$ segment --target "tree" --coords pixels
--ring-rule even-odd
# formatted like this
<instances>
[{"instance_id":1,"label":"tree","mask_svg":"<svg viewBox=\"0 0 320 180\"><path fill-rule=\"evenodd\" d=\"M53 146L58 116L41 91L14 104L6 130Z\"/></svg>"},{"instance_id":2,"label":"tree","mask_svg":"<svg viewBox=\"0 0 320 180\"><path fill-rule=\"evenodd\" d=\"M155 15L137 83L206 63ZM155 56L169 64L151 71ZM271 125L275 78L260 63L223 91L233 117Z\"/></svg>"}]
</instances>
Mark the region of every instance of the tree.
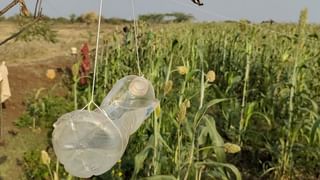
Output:
<instances>
[{"instance_id":1,"label":"tree","mask_svg":"<svg viewBox=\"0 0 320 180\"><path fill-rule=\"evenodd\" d=\"M83 22L84 22L88 25L98 22L98 15L94 12L89 12L87 13L86 13L82 15L81 14L80 21Z\"/></svg>"},{"instance_id":2,"label":"tree","mask_svg":"<svg viewBox=\"0 0 320 180\"><path fill-rule=\"evenodd\" d=\"M75 14L71 14L70 16L69 14L69 19L71 23L75 23L75 22L77 18Z\"/></svg>"},{"instance_id":3,"label":"tree","mask_svg":"<svg viewBox=\"0 0 320 180\"><path fill-rule=\"evenodd\" d=\"M181 12L177 12L173 13L157 14L147 14L139 16L139 20L140 20L152 23L160 23L177 22L183 22L190 21L195 18L191 15L189 14L179 13Z\"/></svg>"},{"instance_id":4,"label":"tree","mask_svg":"<svg viewBox=\"0 0 320 180\"><path fill-rule=\"evenodd\" d=\"M51 29L50 25L46 22L45 22L41 12L41 8L42 10L41 4L42 0L37 0L34 16L32 19L30 16L30 14L24 1L25 0L12 0L12 2L8 5L2 9L0 9L0 17L13 7L18 4L20 5L20 15L16 15L13 19L18 23L20 27L18 31L14 33L5 39L0 41L0 46L3 45L13 39L20 40L29 41L33 40L37 38L39 39L43 39L47 41L54 42L56 41L56 32L51 30Z\"/></svg>"},{"instance_id":5,"label":"tree","mask_svg":"<svg viewBox=\"0 0 320 180\"><path fill-rule=\"evenodd\" d=\"M169 14L170 15L176 18L172 21L177 22L185 22L190 21L195 18L191 15L189 14L179 13L181 12L178 12Z\"/></svg>"},{"instance_id":6,"label":"tree","mask_svg":"<svg viewBox=\"0 0 320 180\"><path fill-rule=\"evenodd\" d=\"M153 23L160 23L164 22L165 16L167 15L163 14L144 14L146 15L141 15L139 16L139 20Z\"/></svg>"},{"instance_id":7,"label":"tree","mask_svg":"<svg viewBox=\"0 0 320 180\"><path fill-rule=\"evenodd\" d=\"M27 18L20 18L18 22L20 29L21 29L26 26L26 25L31 23L32 25L22 32L16 38L16 40L28 42L35 40L44 40L48 42L54 43L57 42L57 32L53 30L52 29L50 21L46 20L40 19L36 22L31 19Z\"/></svg>"}]
</instances>

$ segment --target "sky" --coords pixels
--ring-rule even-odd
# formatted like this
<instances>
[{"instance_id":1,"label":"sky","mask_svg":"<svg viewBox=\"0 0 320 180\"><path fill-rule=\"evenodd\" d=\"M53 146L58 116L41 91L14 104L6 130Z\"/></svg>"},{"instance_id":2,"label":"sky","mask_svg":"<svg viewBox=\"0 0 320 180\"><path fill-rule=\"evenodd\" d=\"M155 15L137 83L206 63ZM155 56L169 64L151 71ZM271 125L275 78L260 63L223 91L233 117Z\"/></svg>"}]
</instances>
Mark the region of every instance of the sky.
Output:
<instances>
[{"instance_id":1,"label":"sky","mask_svg":"<svg viewBox=\"0 0 320 180\"><path fill-rule=\"evenodd\" d=\"M320 0L202 0L205 5L200 7L195 5L189 0L103 0L103 16L107 18L116 17L128 19L132 19L133 15L132 6L132 1L134 5L135 17L141 14L154 13L181 12L192 14L198 21L211 21L232 20L247 19L254 22L259 22L272 19L278 22L297 22L299 18L299 13L301 9L308 8L309 12L309 22L316 23L320 23ZM71 14L79 15L86 12L93 11L98 12L100 0L43 0L43 14L53 17L67 17ZM32 12L36 0L24 0ZM12 15L19 12L19 8L17 7L10 10L7 15ZM1 8L13 0L0 0L0 8Z\"/></svg>"}]
</instances>

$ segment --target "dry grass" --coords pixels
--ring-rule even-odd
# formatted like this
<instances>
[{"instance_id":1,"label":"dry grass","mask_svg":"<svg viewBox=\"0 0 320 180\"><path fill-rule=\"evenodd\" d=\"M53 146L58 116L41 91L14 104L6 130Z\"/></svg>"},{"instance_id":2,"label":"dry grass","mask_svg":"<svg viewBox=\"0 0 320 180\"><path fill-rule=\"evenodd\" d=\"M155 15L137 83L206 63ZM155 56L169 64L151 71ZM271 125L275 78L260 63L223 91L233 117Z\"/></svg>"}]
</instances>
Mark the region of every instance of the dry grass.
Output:
<instances>
[{"instance_id":1,"label":"dry grass","mask_svg":"<svg viewBox=\"0 0 320 180\"><path fill-rule=\"evenodd\" d=\"M25 91L14 84L21 84L21 77L16 77L21 73L25 76L32 78L30 75L25 73L26 70L35 76L31 86L38 86L35 82L43 81L40 77L44 76L44 71L50 66L45 63L34 67L35 68L26 68L25 64L29 64L33 67L34 62L43 61L47 61L49 62L54 59L58 59L61 60L61 64L68 64L68 59L70 57L70 51L71 47L77 47L79 51L83 43L88 41L90 48L94 48L95 42L96 26L87 26L84 24L54 24L53 28L57 33L58 42L53 44L48 42L42 41L23 42L19 41L11 41L0 47L1 61L6 61L9 67L24 67L23 70L14 71L12 68L10 69L12 90L15 99L19 97L21 92L19 90ZM7 135L5 138L6 144L5 148L0 146L0 156L4 155L8 157L5 163L0 164L0 179L26 179L22 167L17 164L23 157L23 154L31 149L44 149L47 143L47 135L44 131L40 133L33 132L29 129L21 129L18 135L14 137ZM18 30L18 26L14 23L0 22L0 42ZM103 33L108 32L111 36L111 32L115 29L115 26L103 25L102 28ZM25 90L28 91L27 85L29 83L24 84ZM15 119L10 119L10 121L15 121ZM39 72L39 78L36 78ZM44 81L42 85L47 84ZM7 127L6 132L10 129ZM24 100L19 99L19 102ZM60 64L58 61L56 64ZM16 113L22 113L17 111Z\"/></svg>"},{"instance_id":2,"label":"dry grass","mask_svg":"<svg viewBox=\"0 0 320 180\"><path fill-rule=\"evenodd\" d=\"M70 47L76 47L79 49L84 42L89 42L89 47L94 47L95 43L96 31L96 27L92 25L93 26L88 26L84 24L53 24L53 30L57 32L58 43L51 43L43 41L38 40L30 42L12 41L0 47L1 61L5 61L10 64L15 63L22 63L45 60L52 57L70 55ZM0 30L1 28L0 40L2 40L9 36L18 30L18 28L16 24L8 22L0 22ZM113 30L114 32L115 26L105 25L102 28L102 32L110 34Z\"/></svg>"}]
</instances>

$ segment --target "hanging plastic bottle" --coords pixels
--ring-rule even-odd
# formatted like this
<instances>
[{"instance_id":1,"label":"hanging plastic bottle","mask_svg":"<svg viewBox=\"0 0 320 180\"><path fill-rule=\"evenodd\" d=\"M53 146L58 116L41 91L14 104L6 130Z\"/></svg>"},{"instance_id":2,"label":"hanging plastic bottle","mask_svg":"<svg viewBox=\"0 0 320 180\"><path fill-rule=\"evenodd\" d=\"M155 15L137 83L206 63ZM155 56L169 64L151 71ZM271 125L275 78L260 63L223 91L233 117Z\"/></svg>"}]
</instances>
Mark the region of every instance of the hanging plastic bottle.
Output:
<instances>
[{"instance_id":1,"label":"hanging plastic bottle","mask_svg":"<svg viewBox=\"0 0 320 180\"><path fill-rule=\"evenodd\" d=\"M104 100L101 106L94 111L79 110L68 113L60 117L54 125L53 138L53 144L54 150L60 162L64 165L66 170L72 175L83 178L87 178L93 175L99 175L109 170L117 161L121 159L129 140L129 136L138 129L145 119L151 114L158 102L155 98L154 90L150 82L141 77L135 76L127 76L117 82Z\"/></svg>"},{"instance_id":2,"label":"hanging plastic bottle","mask_svg":"<svg viewBox=\"0 0 320 180\"><path fill-rule=\"evenodd\" d=\"M81 111L78 110L64 115L54 124L53 141L52 139L54 150L60 162L64 165L66 170L72 175L84 178L102 174L113 166L121 157L127 142L123 142L122 134L116 126L101 112L100 113L91 111L91 112L85 110Z\"/></svg>"},{"instance_id":3,"label":"hanging plastic bottle","mask_svg":"<svg viewBox=\"0 0 320 180\"><path fill-rule=\"evenodd\" d=\"M131 134L135 132L140 126L146 118L148 118L158 104L158 100L155 98L154 89L151 83L147 80L145 78L133 75L130 75L118 80L101 104L100 108L105 111L112 120L117 121L125 121L118 124L122 124L124 129L128 130Z\"/></svg>"}]
</instances>

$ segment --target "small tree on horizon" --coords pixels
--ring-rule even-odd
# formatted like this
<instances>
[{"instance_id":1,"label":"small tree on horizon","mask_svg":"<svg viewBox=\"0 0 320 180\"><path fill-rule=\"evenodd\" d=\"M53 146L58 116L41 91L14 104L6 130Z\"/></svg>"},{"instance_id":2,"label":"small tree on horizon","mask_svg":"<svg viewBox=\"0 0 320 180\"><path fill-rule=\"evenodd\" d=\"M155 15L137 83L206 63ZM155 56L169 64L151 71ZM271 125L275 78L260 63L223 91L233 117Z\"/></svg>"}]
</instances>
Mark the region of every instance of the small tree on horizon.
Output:
<instances>
[{"instance_id":1,"label":"small tree on horizon","mask_svg":"<svg viewBox=\"0 0 320 180\"><path fill-rule=\"evenodd\" d=\"M177 23L190 21L194 19L194 18L191 14L187 14L179 12L175 12L173 13L156 13L140 15L139 17L139 21L140 20L152 23L164 23L173 22L177 22Z\"/></svg>"},{"instance_id":2,"label":"small tree on horizon","mask_svg":"<svg viewBox=\"0 0 320 180\"><path fill-rule=\"evenodd\" d=\"M75 23L77 18L76 14L72 13L74 14L69 15L69 19L71 23Z\"/></svg>"},{"instance_id":3,"label":"small tree on horizon","mask_svg":"<svg viewBox=\"0 0 320 180\"><path fill-rule=\"evenodd\" d=\"M98 14L97 16L96 12L87 12L89 13L82 14L80 17L80 22L83 22L87 24L88 25L90 25L94 23L98 22Z\"/></svg>"}]
</instances>

